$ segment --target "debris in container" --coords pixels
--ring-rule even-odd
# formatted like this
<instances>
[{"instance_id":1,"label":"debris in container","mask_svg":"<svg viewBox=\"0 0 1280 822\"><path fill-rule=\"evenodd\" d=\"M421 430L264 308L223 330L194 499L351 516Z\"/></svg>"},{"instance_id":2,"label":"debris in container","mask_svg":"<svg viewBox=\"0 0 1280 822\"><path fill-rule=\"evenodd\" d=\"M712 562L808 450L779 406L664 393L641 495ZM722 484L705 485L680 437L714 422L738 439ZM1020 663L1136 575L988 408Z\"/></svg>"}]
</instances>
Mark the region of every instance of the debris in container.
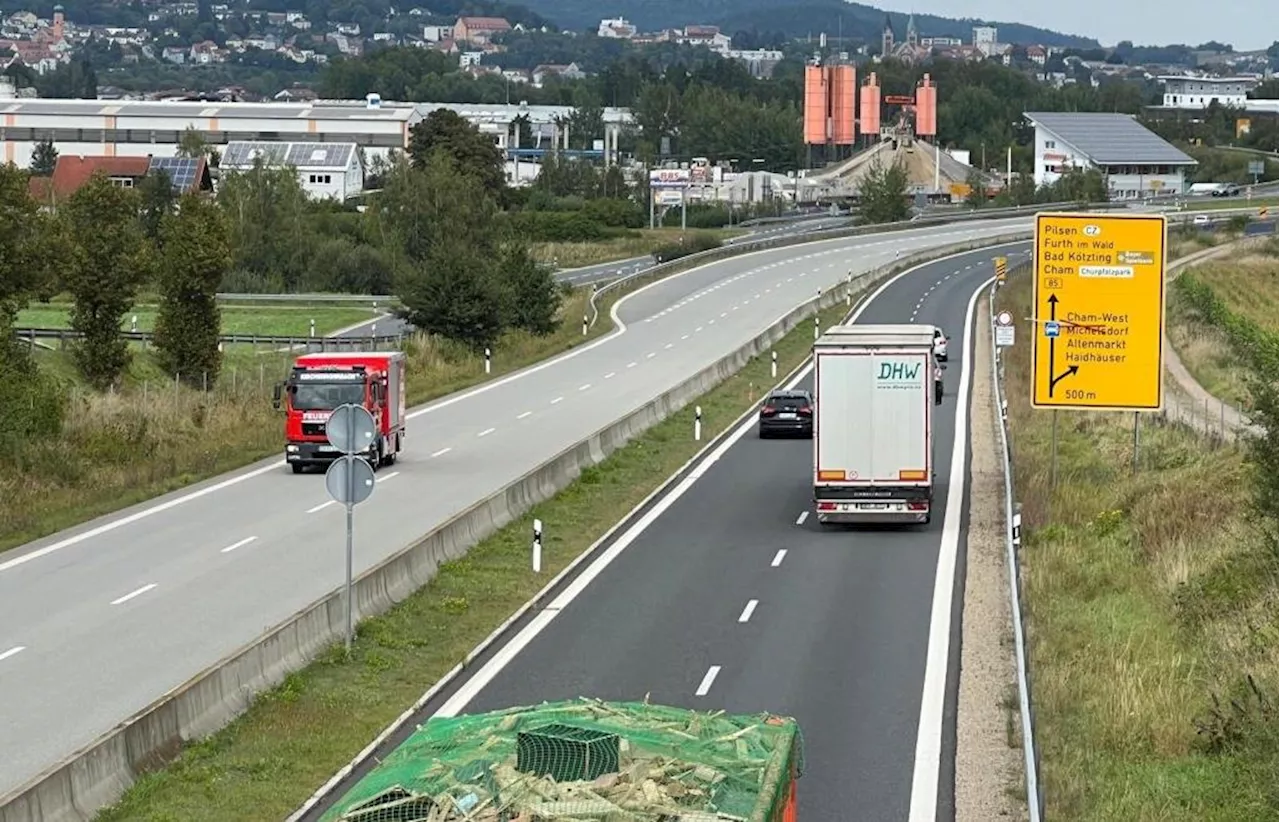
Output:
<instances>
[{"instance_id":1,"label":"debris in container","mask_svg":"<svg viewBox=\"0 0 1280 822\"><path fill-rule=\"evenodd\" d=\"M793 721L762 714L750 716L709 713L636 703L612 703L584 699L481 714L429 720L324 814L321 822L767 822L788 800L790 782L803 764L798 728Z\"/></svg>"}]
</instances>

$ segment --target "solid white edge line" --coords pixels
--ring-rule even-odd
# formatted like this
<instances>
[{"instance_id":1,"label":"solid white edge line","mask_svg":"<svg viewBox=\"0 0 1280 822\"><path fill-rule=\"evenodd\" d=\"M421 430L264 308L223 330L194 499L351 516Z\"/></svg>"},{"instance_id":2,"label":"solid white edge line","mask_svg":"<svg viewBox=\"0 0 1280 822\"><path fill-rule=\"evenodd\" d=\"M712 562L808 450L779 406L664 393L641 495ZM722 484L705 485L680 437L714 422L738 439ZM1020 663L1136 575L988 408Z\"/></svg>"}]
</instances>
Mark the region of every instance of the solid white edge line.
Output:
<instances>
[{"instance_id":1,"label":"solid white edge line","mask_svg":"<svg viewBox=\"0 0 1280 822\"><path fill-rule=\"evenodd\" d=\"M738 623L747 623L754 612L759 603L758 599L750 599L747 603L740 615L738 619Z\"/></svg>"},{"instance_id":2,"label":"solid white edge line","mask_svg":"<svg viewBox=\"0 0 1280 822\"><path fill-rule=\"evenodd\" d=\"M972 346L977 301L988 285L995 280L994 275L975 288L966 309L960 386L956 393L956 411L947 500L937 562L915 755L908 822L933 822L937 819L946 682L951 650L952 607L956 568L968 473L966 461L969 445L968 421L971 371L974 354Z\"/></svg>"},{"instance_id":3,"label":"solid white edge line","mask_svg":"<svg viewBox=\"0 0 1280 822\"><path fill-rule=\"evenodd\" d=\"M150 583L112 601L110 605L119 605L131 600L157 587L157 583Z\"/></svg>"},{"instance_id":4,"label":"solid white edge line","mask_svg":"<svg viewBox=\"0 0 1280 822\"><path fill-rule=\"evenodd\" d=\"M427 704L456 680L473 661L486 652L550 592L588 560L596 559L588 571L604 557L594 554L598 547L612 540L621 527L660 496L665 499L685 484L668 489L669 478L620 519L603 535L576 557L536 594L471 650L465 659L445 674L304 802L285 822L298 822L361 763ZM486 678L485 685L560 612L545 610L532 619L521 632L510 639L471 678L484 674L510 646L520 643ZM870 295L860 296L858 303L842 322L854 322L869 304L895 282L924 266L982 250L989 250L1026 243L1031 240L1018 240L946 255L914 266L891 277ZM728 449L712 441L670 476L678 476L696 463L714 458ZM726 439L725 443L739 439L756 424L753 406L741 415L741 427ZM800 365L783 387L793 387L811 372L813 364L810 360ZM770 566L779 568L788 551L779 548ZM448 702L431 716L454 716L466 703L453 707L454 713L446 714L443 709L450 706ZM482 686L474 689L473 694L481 690ZM466 688L470 679L460 687Z\"/></svg>"},{"instance_id":5,"label":"solid white edge line","mask_svg":"<svg viewBox=\"0 0 1280 822\"><path fill-rule=\"evenodd\" d=\"M720 665L711 665L695 691L695 696L706 696L721 669Z\"/></svg>"},{"instance_id":6,"label":"solid white edge line","mask_svg":"<svg viewBox=\"0 0 1280 822\"><path fill-rule=\"evenodd\" d=\"M7 659L27 649L26 646L15 646L5 651L0 653L0 661Z\"/></svg>"}]
</instances>

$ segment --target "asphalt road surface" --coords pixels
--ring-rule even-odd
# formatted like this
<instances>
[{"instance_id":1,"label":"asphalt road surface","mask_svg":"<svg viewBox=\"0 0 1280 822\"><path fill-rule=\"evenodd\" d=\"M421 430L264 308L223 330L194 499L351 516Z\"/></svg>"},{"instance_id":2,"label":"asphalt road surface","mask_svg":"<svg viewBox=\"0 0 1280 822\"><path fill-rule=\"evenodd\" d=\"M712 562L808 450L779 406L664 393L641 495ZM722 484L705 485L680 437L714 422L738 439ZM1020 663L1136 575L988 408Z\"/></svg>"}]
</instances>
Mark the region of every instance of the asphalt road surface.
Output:
<instances>
[{"instance_id":1,"label":"asphalt road surface","mask_svg":"<svg viewBox=\"0 0 1280 822\"><path fill-rule=\"evenodd\" d=\"M280 456L0 555L0 759L0 794L5 793L341 585L344 572L343 508L329 500L321 474L293 475ZM405 451L396 465L379 472L376 493L355 514L356 574L381 561L455 514L583 438L678 384L733 349L820 289L894 259L897 254L1031 226L1027 218L954 224L756 252L693 269L636 292L615 308L622 329L560 357L410 412Z\"/></svg>"},{"instance_id":2,"label":"asphalt road surface","mask_svg":"<svg viewBox=\"0 0 1280 822\"><path fill-rule=\"evenodd\" d=\"M916 269L864 304L857 323L937 323L951 338L944 402L936 413L937 509L946 512L927 526L871 529L823 528L812 518L812 440L758 440L752 420L708 465L641 514L576 578L521 626L519 634L478 662L471 677L447 691L406 724L406 732L435 712L452 715L586 696L742 712L768 711L797 717L804 737L804 773L798 784L800 819L914 822L953 817L954 725L967 512L968 414L957 422L957 408L967 408L971 345L965 346L965 319L971 296L992 274L992 256L1026 259L1030 243L967 253ZM361 769L334 792L338 796L367 770ZM797 385L812 389L807 372ZM913 789L920 808L911 814ZM957 458L963 473L951 473Z\"/></svg>"}]
</instances>

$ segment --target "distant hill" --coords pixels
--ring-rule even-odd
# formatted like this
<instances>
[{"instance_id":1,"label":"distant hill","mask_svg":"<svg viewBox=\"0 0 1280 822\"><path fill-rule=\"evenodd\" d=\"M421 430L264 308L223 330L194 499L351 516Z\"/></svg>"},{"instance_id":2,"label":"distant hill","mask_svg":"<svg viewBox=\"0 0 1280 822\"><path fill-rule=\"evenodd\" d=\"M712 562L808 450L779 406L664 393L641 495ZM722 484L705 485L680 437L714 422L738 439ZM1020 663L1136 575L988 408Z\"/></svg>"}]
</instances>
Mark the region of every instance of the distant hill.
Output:
<instances>
[{"instance_id":1,"label":"distant hill","mask_svg":"<svg viewBox=\"0 0 1280 822\"><path fill-rule=\"evenodd\" d=\"M824 31L831 37L842 31L844 36L878 44L886 12L872 6L840 0L604 0L519 0L520 4L570 30L595 29L602 18L624 17L645 32L693 24L715 25L728 34L740 31L780 32L790 36L816 35ZM1098 48L1097 40L1015 23L955 19L917 13L916 24L921 36L947 36L960 38L967 43L972 40L972 27L979 25L998 26L1000 41L1077 48ZM904 36L908 14L888 13L899 39Z\"/></svg>"}]
</instances>

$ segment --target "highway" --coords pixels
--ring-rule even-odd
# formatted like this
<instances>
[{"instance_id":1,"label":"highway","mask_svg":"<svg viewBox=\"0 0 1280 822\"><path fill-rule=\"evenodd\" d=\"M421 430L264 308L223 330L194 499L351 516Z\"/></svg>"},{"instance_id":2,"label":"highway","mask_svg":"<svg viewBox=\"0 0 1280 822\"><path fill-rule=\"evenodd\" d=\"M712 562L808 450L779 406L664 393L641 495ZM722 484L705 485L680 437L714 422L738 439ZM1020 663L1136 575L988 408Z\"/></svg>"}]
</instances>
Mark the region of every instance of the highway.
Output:
<instances>
[{"instance_id":1,"label":"highway","mask_svg":"<svg viewBox=\"0 0 1280 822\"><path fill-rule=\"evenodd\" d=\"M12 789L341 585L343 575L343 508L329 501L321 474L293 476L279 456L0 555L0 758L0 795ZM756 252L689 270L637 291L615 307L620 330L552 360L412 411L401 461L379 473L376 493L355 513L357 575L585 436L630 412L730 352L814 293L907 252L1031 227L1023 218L937 226Z\"/></svg>"},{"instance_id":2,"label":"highway","mask_svg":"<svg viewBox=\"0 0 1280 822\"><path fill-rule=\"evenodd\" d=\"M445 690L374 755L380 758L425 718L586 696L742 712L766 711L797 716L804 736L804 773L799 782L799 819L916 822L949 817L953 807L954 717L959 655L958 637L967 524L968 403L972 341L963 331L974 293L992 276L991 258L998 253L1025 260L1031 243L977 251L922 266L889 285L862 305L857 322L939 324L952 337L944 403L936 412L936 455L941 494L934 501L946 515L916 529L824 529L812 518L812 440L759 440L751 419L668 493L627 521L593 561L513 630L513 635L478 661L469 677ZM336 798L367 770L361 767L332 793ZM812 389L807 369L794 383Z\"/></svg>"}]
</instances>

